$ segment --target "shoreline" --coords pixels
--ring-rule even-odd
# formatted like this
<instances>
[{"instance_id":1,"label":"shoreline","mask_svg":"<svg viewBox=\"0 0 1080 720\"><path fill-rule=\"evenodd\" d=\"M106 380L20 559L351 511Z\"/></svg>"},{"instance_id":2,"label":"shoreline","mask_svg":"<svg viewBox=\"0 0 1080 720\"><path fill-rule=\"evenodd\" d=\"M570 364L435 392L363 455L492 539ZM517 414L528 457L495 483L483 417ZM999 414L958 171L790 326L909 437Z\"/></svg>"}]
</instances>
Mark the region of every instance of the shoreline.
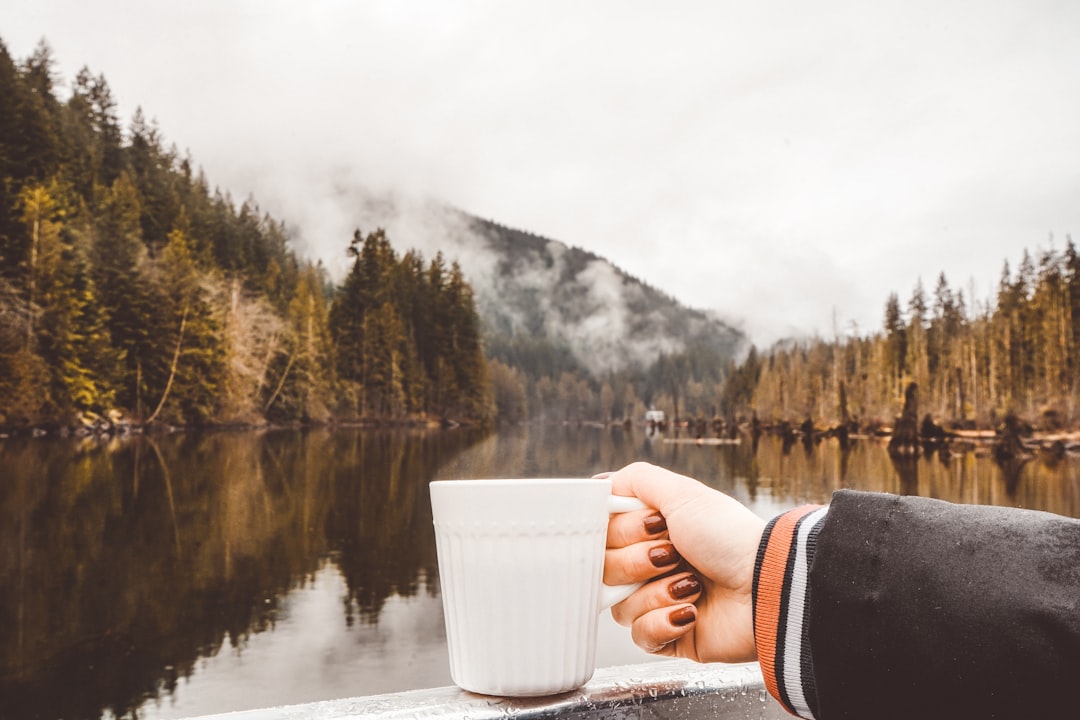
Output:
<instances>
[{"instance_id":1,"label":"shoreline","mask_svg":"<svg viewBox=\"0 0 1080 720\"><path fill-rule=\"evenodd\" d=\"M0 427L0 440L35 438L61 439L114 438L167 435L185 433L201 433L300 430L326 428L383 430L400 429L413 429L436 430L460 427L479 427L477 423L465 420L441 419L415 417L413 418L387 419L312 420L281 423L268 422L228 422L197 425L177 425L166 423L105 422L79 425L75 424L47 423L36 425Z\"/></svg>"}]
</instances>

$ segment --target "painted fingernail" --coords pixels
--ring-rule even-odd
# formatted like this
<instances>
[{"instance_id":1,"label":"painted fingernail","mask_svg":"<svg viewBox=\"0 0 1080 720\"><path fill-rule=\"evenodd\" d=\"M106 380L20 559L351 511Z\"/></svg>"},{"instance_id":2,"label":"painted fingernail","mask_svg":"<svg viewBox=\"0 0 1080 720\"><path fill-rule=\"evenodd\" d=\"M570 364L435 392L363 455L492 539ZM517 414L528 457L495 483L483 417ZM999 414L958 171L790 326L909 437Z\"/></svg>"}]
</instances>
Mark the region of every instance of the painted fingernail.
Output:
<instances>
[{"instance_id":1,"label":"painted fingernail","mask_svg":"<svg viewBox=\"0 0 1080 720\"><path fill-rule=\"evenodd\" d=\"M680 558L673 545L667 544L655 547L649 550L648 555L650 562L657 568L668 566L678 561Z\"/></svg>"},{"instance_id":2,"label":"painted fingernail","mask_svg":"<svg viewBox=\"0 0 1080 720\"><path fill-rule=\"evenodd\" d=\"M592 476L592 479L606 479L610 477L613 473L609 471L603 472Z\"/></svg>"},{"instance_id":3,"label":"painted fingernail","mask_svg":"<svg viewBox=\"0 0 1080 720\"><path fill-rule=\"evenodd\" d=\"M697 593L701 590L701 584L696 576L691 575L671 583L668 588L670 596L674 599L683 599L691 596Z\"/></svg>"},{"instance_id":4,"label":"painted fingernail","mask_svg":"<svg viewBox=\"0 0 1080 720\"><path fill-rule=\"evenodd\" d=\"M696 618L696 608L692 605L688 605L673 611L669 615L669 620L673 625L681 627L692 623Z\"/></svg>"},{"instance_id":5,"label":"painted fingernail","mask_svg":"<svg viewBox=\"0 0 1080 720\"><path fill-rule=\"evenodd\" d=\"M660 513L655 513L647 517L643 521L645 532L650 535L658 534L667 529L666 520Z\"/></svg>"}]
</instances>

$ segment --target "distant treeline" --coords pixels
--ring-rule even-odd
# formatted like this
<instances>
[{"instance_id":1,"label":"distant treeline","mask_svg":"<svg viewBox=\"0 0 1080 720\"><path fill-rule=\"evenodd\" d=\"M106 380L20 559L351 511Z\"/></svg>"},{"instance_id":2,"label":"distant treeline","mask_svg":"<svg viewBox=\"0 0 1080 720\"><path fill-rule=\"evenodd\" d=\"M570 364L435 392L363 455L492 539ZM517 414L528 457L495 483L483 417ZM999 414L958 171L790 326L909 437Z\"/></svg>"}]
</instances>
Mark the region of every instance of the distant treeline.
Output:
<instances>
[{"instance_id":1,"label":"distant treeline","mask_svg":"<svg viewBox=\"0 0 1080 720\"><path fill-rule=\"evenodd\" d=\"M349 247L354 266L341 287L334 287L321 265L302 260L291 250L285 225L260 211L253 199L239 204L210 185L190 157L166 146L156 126L139 110L124 132L106 79L83 68L72 83L69 99L58 99L51 51L43 41L29 58L17 64L0 42L0 426L67 424L105 419L186 424L277 421L448 419L486 423L493 416L494 400L471 291L456 265L448 267L440 255L428 262L413 252L399 258L381 232L357 233Z\"/></svg>"},{"instance_id":2,"label":"distant treeline","mask_svg":"<svg viewBox=\"0 0 1080 720\"><path fill-rule=\"evenodd\" d=\"M555 423L642 421L646 408L655 407L679 417L716 415L726 374L733 368L714 347L692 344L682 350L659 354L648 367L633 366L598 377L577 363L570 353L544 339L534 340L521 335L492 344L490 365L499 420L508 423L527 421Z\"/></svg>"},{"instance_id":3,"label":"distant treeline","mask_svg":"<svg viewBox=\"0 0 1080 720\"><path fill-rule=\"evenodd\" d=\"M755 411L762 420L814 421L824 426L848 420L891 423L902 407L905 388L910 381L918 384L920 413L956 426L994 426L1011 411L1046 430L1075 426L1080 375L1080 255L1070 237L1061 252L1051 246L1033 255L1026 250L1015 274L1006 260L995 297L972 305L959 289L953 292L942 272L929 298L920 279L905 307L894 292L887 300L882 329L868 336L784 343L761 355L754 349L732 374L725 388L723 407L728 414L748 416Z\"/></svg>"}]
</instances>

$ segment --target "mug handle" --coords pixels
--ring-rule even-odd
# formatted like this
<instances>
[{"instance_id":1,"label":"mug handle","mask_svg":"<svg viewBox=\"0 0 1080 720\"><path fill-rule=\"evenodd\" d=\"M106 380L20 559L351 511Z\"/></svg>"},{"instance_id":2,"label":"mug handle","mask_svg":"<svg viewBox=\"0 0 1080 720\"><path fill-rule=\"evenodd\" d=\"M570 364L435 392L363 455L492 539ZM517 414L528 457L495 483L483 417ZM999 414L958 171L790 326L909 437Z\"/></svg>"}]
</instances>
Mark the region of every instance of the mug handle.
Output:
<instances>
[{"instance_id":1,"label":"mug handle","mask_svg":"<svg viewBox=\"0 0 1080 720\"><path fill-rule=\"evenodd\" d=\"M600 610L606 609L630 596L636 590L646 583L643 582L612 586L602 584L600 599ZM637 510L648 509L647 505L637 498L628 496L609 495L608 502L608 514L623 513Z\"/></svg>"}]
</instances>

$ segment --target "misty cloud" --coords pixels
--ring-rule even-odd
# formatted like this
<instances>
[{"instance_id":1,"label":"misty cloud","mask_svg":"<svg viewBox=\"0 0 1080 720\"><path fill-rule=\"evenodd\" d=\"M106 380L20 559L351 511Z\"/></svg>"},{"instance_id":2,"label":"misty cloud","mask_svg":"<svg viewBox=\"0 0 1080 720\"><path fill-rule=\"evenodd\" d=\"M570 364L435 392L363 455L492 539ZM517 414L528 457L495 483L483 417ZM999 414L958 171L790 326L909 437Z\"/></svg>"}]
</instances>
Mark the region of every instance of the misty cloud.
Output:
<instances>
[{"instance_id":1,"label":"misty cloud","mask_svg":"<svg viewBox=\"0 0 1080 720\"><path fill-rule=\"evenodd\" d=\"M455 2L296 3L279 0L146 6L132 1L17 0L6 10L2 37L16 57L25 57L40 37L47 36L69 80L84 63L108 77L126 121L138 104L159 120L164 137L191 151L211 180L242 200L251 192L265 210L293 225L300 245L340 270L354 223L351 187L427 198L596 253L687 304L742 318L758 345L791 332L831 332L834 307L863 328L878 328L885 297L945 271L955 286L992 284L1006 258L1015 265L1023 248L1080 231L1077 68L1080 64L1080 5L1043 0L854 3L837 0L783 7L731 2L690 2L675 10L634 2L510 4L486 0Z\"/></svg>"},{"instance_id":2,"label":"misty cloud","mask_svg":"<svg viewBox=\"0 0 1080 720\"><path fill-rule=\"evenodd\" d=\"M399 254L416 249L429 261L441 252L447 263L458 262L476 294L478 309L489 330L510 337L544 338L569 350L584 367L597 374L633 365L645 367L660 354L684 351L688 338L722 350L724 357L739 351L740 333L717 316L681 307L671 298L629 277L607 260L555 240L505 228L431 200L389 193L375 194L355 187L339 205L352 209L352 225L368 231L381 227Z\"/></svg>"}]
</instances>

